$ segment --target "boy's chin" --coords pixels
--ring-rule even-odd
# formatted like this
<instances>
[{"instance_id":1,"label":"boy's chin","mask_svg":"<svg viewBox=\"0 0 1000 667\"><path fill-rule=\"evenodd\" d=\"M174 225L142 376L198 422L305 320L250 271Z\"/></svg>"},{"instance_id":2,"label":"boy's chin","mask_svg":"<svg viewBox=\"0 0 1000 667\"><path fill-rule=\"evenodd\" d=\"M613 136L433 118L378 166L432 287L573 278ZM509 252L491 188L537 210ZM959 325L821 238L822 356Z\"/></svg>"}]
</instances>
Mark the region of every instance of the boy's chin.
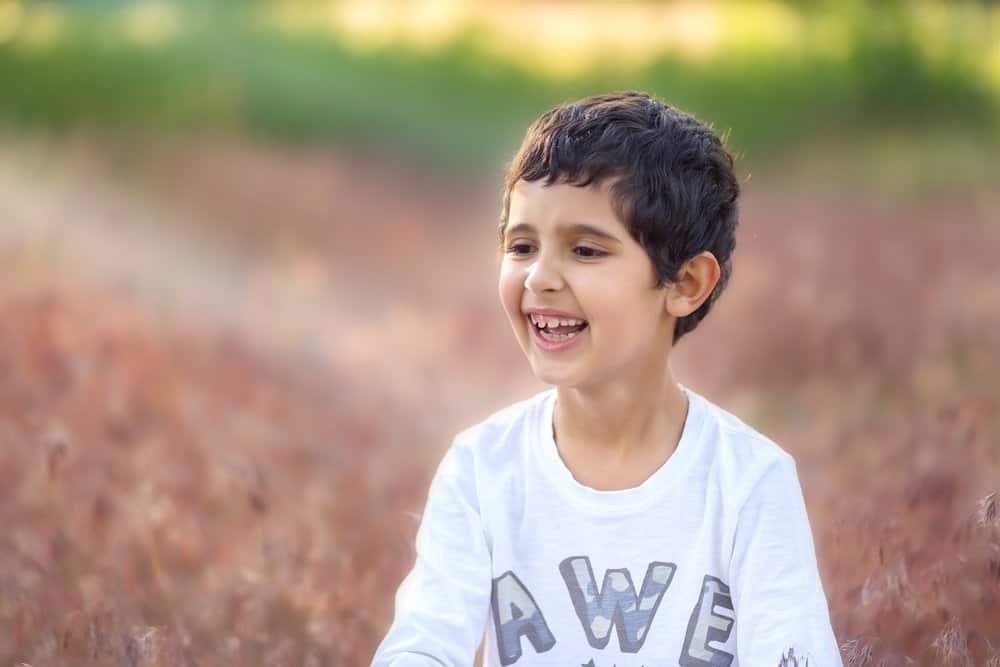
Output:
<instances>
[{"instance_id":1,"label":"boy's chin","mask_svg":"<svg viewBox=\"0 0 1000 667\"><path fill-rule=\"evenodd\" d=\"M540 381L546 384L563 387L574 387L581 383L577 373L569 372L565 370L554 369L546 364L536 364L532 363L531 368L533 375Z\"/></svg>"}]
</instances>

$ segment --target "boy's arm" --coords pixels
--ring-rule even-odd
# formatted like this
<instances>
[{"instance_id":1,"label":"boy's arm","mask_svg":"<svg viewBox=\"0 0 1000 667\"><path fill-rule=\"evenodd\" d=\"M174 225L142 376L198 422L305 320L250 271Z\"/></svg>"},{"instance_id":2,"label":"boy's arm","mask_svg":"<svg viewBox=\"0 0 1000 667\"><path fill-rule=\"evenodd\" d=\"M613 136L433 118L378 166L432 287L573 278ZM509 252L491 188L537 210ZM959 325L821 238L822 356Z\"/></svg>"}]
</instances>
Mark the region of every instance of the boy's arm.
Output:
<instances>
[{"instance_id":1,"label":"boy's arm","mask_svg":"<svg viewBox=\"0 0 1000 667\"><path fill-rule=\"evenodd\" d=\"M830 620L828 604L819 575L813 538L794 458L785 453L778 462L770 466L755 485L741 511L736 530L731 567L732 597L736 618L737 650L740 664L769 667L796 662L781 663L782 657L789 657L792 648L799 665L813 667L842 667L843 663Z\"/></svg>"},{"instance_id":2,"label":"boy's arm","mask_svg":"<svg viewBox=\"0 0 1000 667\"><path fill-rule=\"evenodd\" d=\"M470 450L457 438L444 456L431 483L425 508L416 537L416 562L396 592L394 621L373 656L372 667L468 666L472 664L485 630L492 588L491 555L485 539Z\"/></svg>"}]
</instances>

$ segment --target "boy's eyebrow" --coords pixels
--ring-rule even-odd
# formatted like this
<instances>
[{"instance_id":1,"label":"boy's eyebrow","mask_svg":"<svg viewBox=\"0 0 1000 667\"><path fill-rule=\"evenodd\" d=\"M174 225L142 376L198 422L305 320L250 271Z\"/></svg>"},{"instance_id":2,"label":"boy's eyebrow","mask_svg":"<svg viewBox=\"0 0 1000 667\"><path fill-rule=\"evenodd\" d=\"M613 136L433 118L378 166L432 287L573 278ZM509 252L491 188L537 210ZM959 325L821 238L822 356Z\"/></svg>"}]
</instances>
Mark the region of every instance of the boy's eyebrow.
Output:
<instances>
[{"instance_id":1,"label":"boy's eyebrow","mask_svg":"<svg viewBox=\"0 0 1000 667\"><path fill-rule=\"evenodd\" d=\"M617 237L598 227L584 223L574 223L576 224L560 225L558 228L562 236L585 234L599 237L620 244L621 242ZM505 238L519 232L534 232L535 228L530 223L522 222L509 227L505 231Z\"/></svg>"}]
</instances>

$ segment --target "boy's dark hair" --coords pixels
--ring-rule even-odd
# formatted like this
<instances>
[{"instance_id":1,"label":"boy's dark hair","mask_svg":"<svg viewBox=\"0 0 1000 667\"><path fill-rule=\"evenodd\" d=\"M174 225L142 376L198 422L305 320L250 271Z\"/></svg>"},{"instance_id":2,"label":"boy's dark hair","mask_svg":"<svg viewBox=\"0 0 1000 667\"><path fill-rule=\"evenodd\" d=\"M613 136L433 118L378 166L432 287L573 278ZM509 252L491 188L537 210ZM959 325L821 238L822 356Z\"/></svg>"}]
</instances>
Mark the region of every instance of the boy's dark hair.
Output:
<instances>
[{"instance_id":1,"label":"boy's dark hair","mask_svg":"<svg viewBox=\"0 0 1000 667\"><path fill-rule=\"evenodd\" d=\"M733 170L734 161L717 134L690 115L643 92L629 91L597 95L554 107L543 114L528 128L523 144L507 169L499 231L501 250L509 213L511 191L518 181L535 181L545 176L547 185L556 182L584 186L611 178L615 179L610 189L613 209L636 241L645 248L656 270L657 289L676 279L679 268L688 259L707 249L716 257L722 271L712 293L694 312L676 321L673 342L697 326L725 288L731 274L740 187Z\"/></svg>"}]
</instances>

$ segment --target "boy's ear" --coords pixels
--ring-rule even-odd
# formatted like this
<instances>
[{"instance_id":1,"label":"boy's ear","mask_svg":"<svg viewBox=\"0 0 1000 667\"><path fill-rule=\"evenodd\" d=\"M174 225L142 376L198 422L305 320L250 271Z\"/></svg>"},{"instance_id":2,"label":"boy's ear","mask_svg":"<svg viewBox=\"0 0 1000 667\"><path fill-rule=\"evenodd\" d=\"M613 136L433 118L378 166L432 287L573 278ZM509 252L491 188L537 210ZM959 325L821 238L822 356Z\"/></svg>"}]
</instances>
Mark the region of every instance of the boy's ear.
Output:
<instances>
[{"instance_id":1,"label":"boy's ear","mask_svg":"<svg viewBox=\"0 0 1000 667\"><path fill-rule=\"evenodd\" d=\"M668 312L671 316L679 318L691 314L708 298L718 281L721 273L721 269L714 255L708 251L703 251L685 262L679 270L677 281L668 285L665 305Z\"/></svg>"}]
</instances>

